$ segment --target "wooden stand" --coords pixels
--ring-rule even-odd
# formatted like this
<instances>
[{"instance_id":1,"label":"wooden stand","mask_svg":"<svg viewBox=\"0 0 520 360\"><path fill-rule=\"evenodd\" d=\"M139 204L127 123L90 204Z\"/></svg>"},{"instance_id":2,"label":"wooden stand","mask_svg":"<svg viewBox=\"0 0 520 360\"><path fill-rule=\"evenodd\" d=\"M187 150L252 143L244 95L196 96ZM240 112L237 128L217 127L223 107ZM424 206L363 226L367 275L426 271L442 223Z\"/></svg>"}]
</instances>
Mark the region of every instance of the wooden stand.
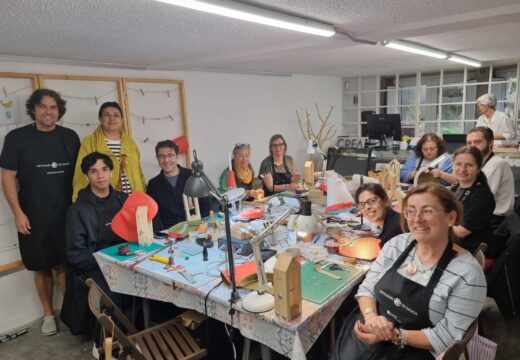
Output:
<instances>
[{"instance_id":1,"label":"wooden stand","mask_svg":"<svg viewBox=\"0 0 520 360\"><path fill-rule=\"evenodd\" d=\"M153 241L153 229L152 222L148 222L147 216L148 210L148 206L138 206L136 210L136 222L138 237L138 242L140 246L146 246L150 245Z\"/></svg>"},{"instance_id":2,"label":"wooden stand","mask_svg":"<svg viewBox=\"0 0 520 360\"><path fill-rule=\"evenodd\" d=\"M301 275L301 266L295 257L290 254L284 253L279 254L274 267L273 276L275 304L275 312L277 316L287 321L291 320L297 316L302 312L302 298Z\"/></svg>"}]
</instances>

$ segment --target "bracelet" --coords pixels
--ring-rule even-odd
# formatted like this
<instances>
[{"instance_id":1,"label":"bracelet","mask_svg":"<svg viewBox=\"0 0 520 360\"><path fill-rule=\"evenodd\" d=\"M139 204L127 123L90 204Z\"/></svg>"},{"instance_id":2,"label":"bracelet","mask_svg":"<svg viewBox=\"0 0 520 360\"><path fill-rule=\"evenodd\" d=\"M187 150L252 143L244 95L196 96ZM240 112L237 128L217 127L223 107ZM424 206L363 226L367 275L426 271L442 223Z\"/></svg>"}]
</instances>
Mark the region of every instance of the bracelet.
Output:
<instances>
[{"instance_id":1,"label":"bracelet","mask_svg":"<svg viewBox=\"0 0 520 360\"><path fill-rule=\"evenodd\" d=\"M400 350L404 349L407 345L407 331L401 328L397 328L395 329L396 333L396 336L392 341L393 344L399 347Z\"/></svg>"}]
</instances>

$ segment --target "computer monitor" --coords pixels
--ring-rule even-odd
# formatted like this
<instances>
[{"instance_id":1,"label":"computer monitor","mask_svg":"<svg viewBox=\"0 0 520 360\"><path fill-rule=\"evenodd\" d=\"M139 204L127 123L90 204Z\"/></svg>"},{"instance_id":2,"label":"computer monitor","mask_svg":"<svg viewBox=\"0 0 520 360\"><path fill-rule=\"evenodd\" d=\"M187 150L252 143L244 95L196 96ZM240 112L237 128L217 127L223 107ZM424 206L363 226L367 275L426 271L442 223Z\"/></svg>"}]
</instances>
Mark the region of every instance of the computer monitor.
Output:
<instances>
[{"instance_id":1,"label":"computer monitor","mask_svg":"<svg viewBox=\"0 0 520 360\"><path fill-rule=\"evenodd\" d=\"M447 152L452 153L458 148L466 145L466 134L443 134L443 139L446 143L447 147Z\"/></svg>"},{"instance_id":2,"label":"computer monitor","mask_svg":"<svg viewBox=\"0 0 520 360\"><path fill-rule=\"evenodd\" d=\"M370 114L367 118L367 124L368 138L371 140L379 140L380 142L379 146L383 146L383 141L387 138L393 138L393 140L400 141L402 136L401 133L401 123L400 114Z\"/></svg>"}]
</instances>

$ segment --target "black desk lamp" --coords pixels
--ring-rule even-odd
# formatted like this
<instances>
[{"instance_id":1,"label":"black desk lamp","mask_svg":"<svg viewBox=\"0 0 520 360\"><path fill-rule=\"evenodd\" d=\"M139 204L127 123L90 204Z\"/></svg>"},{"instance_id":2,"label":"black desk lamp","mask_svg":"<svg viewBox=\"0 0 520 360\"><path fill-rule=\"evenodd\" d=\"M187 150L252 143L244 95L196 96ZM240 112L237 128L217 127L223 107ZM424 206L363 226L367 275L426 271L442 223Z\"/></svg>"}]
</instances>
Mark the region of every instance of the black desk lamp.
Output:
<instances>
[{"instance_id":1,"label":"black desk lamp","mask_svg":"<svg viewBox=\"0 0 520 360\"><path fill-rule=\"evenodd\" d=\"M210 195L217 199L224 214L225 222L226 245L228 256L228 261L230 276L230 281L232 290L231 294L230 303L231 307L230 312L231 316L233 313L233 303L240 298L236 288L233 252L230 227L229 202L226 194L221 194L211 182L204 172L202 162L199 161L195 150L194 149L193 154L194 161L192 163L192 174L185 184L184 191L184 195L192 197L206 197Z\"/></svg>"}]
</instances>

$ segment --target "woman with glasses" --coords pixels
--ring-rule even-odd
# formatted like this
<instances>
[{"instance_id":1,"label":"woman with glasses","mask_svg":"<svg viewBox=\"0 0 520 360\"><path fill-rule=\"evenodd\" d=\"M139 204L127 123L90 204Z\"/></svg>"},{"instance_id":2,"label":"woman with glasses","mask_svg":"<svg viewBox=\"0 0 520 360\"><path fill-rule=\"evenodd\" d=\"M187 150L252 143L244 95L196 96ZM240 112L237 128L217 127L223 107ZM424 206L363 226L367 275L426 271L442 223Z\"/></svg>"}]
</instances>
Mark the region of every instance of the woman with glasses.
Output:
<instances>
[{"instance_id":1,"label":"woman with glasses","mask_svg":"<svg viewBox=\"0 0 520 360\"><path fill-rule=\"evenodd\" d=\"M355 194L355 198L358 208L366 219L381 228L381 231L378 237L381 241L381 246L382 246L393 237L402 233L400 225L400 215L391 208L391 204L387 194L381 185L372 183L367 183L359 187Z\"/></svg>"},{"instance_id":2,"label":"woman with glasses","mask_svg":"<svg viewBox=\"0 0 520 360\"><path fill-rule=\"evenodd\" d=\"M256 196L256 192L253 188L253 181L255 176L254 171L250 163L251 148L249 144L236 144L233 150L232 169L234 173L236 185L239 188L244 188L246 191L246 199L255 198ZM227 167L220 176L219 184L219 191L223 193L227 191L227 189L229 171Z\"/></svg>"},{"instance_id":3,"label":"woman with glasses","mask_svg":"<svg viewBox=\"0 0 520 360\"><path fill-rule=\"evenodd\" d=\"M279 134L274 134L269 141L269 149L270 155L263 160L260 166L259 174L263 181L265 195L268 196L272 194L289 190L299 190L303 188L299 181L301 180L301 175L296 172L293 158L286 154L287 149L287 145L283 136Z\"/></svg>"},{"instance_id":4,"label":"woman with glasses","mask_svg":"<svg viewBox=\"0 0 520 360\"><path fill-rule=\"evenodd\" d=\"M422 136L418 142L415 149L415 153L411 155L400 170L400 180L404 183L413 183L415 176L419 170L424 169L424 172L429 173L434 177L440 179L441 184L445 185L454 183L455 179L452 173L451 157L447 157L444 161L435 168L429 170L428 166L431 162L446 152L446 142L434 133L429 133Z\"/></svg>"},{"instance_id":5,"label":"woman with glasses","mask_svg":"<svg viewBox=\"0 0 520 360\"><path fill-rule=\"evenodd\" d=\"M388 241L372 264L356 295L359 307L348 316L343 325L330 359L415 359L420 360L435 359L449 346L463 337L482 309L486 296L486 282L482 268L471 254L454 242L456 238L453 228L462 221L462 207L451 191L437 184L429 183L412 188L406 195L403 202L402 227L407 233L399 235Z\"/></svg>"},{"instance_id":6,"label":"woman with glasses","mask_svg":"<svg viewBox=\"0 0 520 360\"><path fill-rule=\"evenodd\" d=\"M486 242L491 248L493 236L491 223L495 206L495 202L494 197L490 189L485 175L481 170L483 160L480 150L474 147L463 147L456 150L453 155L453 169L458 184L454 185L451 189L457 198L463 205L464 215L463 225L457 225L453 229L459 240L459 244L470 252L474 252L481 242Z\"/></svg>"},{"instance_id":7,"label":"woman with glasses","mask_svg":"<svg viewBox=\"0 0 520 360\"><path fill-rule=\"evenodd\" d=\"M76 201L79 190L85 188L88 184L87 179L81 170L80 165L83 158L88 154L95 152L104 153L110 157L114 165L113 174L111 184L114 189L126 193L130 193L134 191L144 191L146 183L143 174L140 163L140 152L137 145L132 138L127 135L123 130L123 113L120 105L116 102L106 102L101 105L98 114L98 118L100 122L100 126L91 134L85 137L82 142L77 159L73 181L73 201Z\"/></svg>"}]
</instances>

